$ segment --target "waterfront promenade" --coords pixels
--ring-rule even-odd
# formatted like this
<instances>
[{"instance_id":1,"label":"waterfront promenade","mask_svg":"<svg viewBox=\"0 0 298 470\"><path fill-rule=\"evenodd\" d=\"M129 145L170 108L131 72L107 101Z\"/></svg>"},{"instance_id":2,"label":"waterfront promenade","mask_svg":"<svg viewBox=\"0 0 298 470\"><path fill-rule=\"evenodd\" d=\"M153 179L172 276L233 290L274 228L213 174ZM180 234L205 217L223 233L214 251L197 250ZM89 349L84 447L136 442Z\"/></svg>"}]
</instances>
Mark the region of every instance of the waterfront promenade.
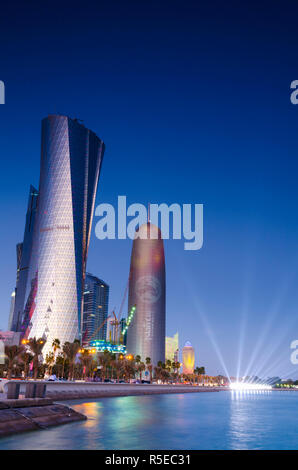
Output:
<instances>
[{"instance_id":1,"label":"waterfront promenade","mask_svg":"<svg viewBox=\"0 0 298 470\"><path fill-rule=\"evenodd\" d=\"M165 385L143 384L121 384L101 383L77 381L78 382L42 382L46 384L46 398L53 400L65 400L91 398L116 397L127 396L148 395L159 394L188 393L211 392L216 392L222 390L222 388L212 387L203 387L188 385ZM7 380L0 390L0 401L6 400ZM24 397L27 381L18 381L20 384L20 398Z\"/></svg>"}]
</instances>

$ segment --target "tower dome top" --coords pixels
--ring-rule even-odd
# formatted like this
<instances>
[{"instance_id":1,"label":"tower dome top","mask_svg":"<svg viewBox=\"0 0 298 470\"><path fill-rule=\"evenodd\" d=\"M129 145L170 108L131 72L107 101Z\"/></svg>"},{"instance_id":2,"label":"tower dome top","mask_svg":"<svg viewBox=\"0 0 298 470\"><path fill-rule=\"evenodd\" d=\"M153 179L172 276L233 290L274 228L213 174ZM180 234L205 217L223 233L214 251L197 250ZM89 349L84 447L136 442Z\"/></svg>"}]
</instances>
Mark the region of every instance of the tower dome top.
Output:
<instances>
[{"instance_id":1,"label":"tower dome top","mask_svg":"<svg viewBox=\"0 0 298 470\"><path fill-rule=\"evenodd\" d=\"M160 239L161 237L161 230L155 225L150 222L147 222L143 224L136 230L135 234L135 238L148 239Z\"/></svg>"}]
</instances>

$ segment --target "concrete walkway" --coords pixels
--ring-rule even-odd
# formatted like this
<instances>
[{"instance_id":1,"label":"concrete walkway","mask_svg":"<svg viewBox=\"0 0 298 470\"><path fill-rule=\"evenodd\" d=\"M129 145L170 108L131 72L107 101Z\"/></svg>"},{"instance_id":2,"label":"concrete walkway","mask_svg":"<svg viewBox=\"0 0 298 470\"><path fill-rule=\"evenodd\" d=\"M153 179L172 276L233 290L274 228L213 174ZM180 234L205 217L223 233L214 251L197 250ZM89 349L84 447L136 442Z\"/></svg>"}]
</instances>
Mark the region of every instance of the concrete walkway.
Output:
<instances>
[{"instance_id":1,"label":"concrete walkway","mask_svg":"<svg viewBox=\"0 0 298 470\"><path fill-rule=\"evenodd\" d=\"M158 394L189 393L212 392L217 392L223 389L222 388L204 387L185 385L166 385L132 384L117 384L86 382L42 382L47 384L46 398L50 398L52 400L65 400L74 399L95 398L127 396L146 395ZM27 381L18 381L21 383L20 392L20 397L24 396ZM5 394L0 395L0 400L5 399ZM6 384L3 388L6 389Z\"/></svg>"}]
</instances>

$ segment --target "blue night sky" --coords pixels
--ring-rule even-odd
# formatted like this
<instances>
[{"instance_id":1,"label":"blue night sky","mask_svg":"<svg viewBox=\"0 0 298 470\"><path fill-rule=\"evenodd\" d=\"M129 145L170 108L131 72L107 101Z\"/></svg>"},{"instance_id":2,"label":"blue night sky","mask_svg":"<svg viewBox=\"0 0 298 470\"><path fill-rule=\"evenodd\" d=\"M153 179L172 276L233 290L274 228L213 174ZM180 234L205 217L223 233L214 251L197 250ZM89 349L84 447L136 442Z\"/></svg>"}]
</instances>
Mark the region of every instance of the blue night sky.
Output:
<instances>
[{"instance_id":1,"label":"blue night sky","mask_svg":"<svg viewBox=\"0 0 298 470\"><path fill-rule=\"evenodd\" d=\"M15 285L16 265L15 244L22 241L29 184L38 185L39 173L41 119L52 112L79 118L105 141L106 151L96 202L116 203L118 195L126 195L129 203L204 203L204 245L200 251L183 251L183 241L165 241L167 280L167 335L179 331L181 347L189 339L196 349L196 364L205 366L207 373L243 373L297 378L298 369L290 363L290 342L298 338L298 221L297 212L298 190L298 107L290 103L290 82L298 78L297 45L297 5L295 1L230 2L152 1L109 1L92 3L18 2L0 8L0 78L6 84L6 104L0 106L0 151L1 159L0 188L1 219L0 246L0 328L7 328L11 292ZM87 269L110 284L110 309L119 308L128 277L131 246L131 240L96 240L93 228Z\"/></svg>"}]
</instances>

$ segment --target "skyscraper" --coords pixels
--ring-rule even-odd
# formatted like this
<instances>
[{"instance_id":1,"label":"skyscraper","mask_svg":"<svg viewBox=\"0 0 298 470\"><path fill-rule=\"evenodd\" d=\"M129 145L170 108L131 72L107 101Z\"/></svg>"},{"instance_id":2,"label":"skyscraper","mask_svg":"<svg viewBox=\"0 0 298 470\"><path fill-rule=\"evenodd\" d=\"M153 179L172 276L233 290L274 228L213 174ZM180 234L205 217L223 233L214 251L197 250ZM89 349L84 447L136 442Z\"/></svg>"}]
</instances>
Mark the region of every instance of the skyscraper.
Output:
<instances>
[{"instance_id":1,"label":"skyscraper","mask_svg":"<svg viewBox=\"0 0 298 470\"><path fill-rule=\"evenodd\" d=\"M166 360L168 360L178 362L179 344L179 339L178 332L172 337L166 337Z\"/></svg>"},{"instance_id":2,"label":"skyscraper","mask_svg":"<svg viewBox=\"0 0 298 470\"><path fill-rule=\"evenodd\" d=\"M97 187L104 151L104 144L96 135L77 120L61 115L50 115L42 121L41 162L37 219L35 227L29 274L27 284L26 301L22 326L23 336L45 337L47 341L43 350L44 355L48 352L54 339L59 338L62 343L79 338L81 333L83 294L87 256Z\"/></svg>"},{"instance_id":3,"label":"skyscraper","mask_svg":"<svg viewBox=\"0 0 298 470\"><path fill-rule=\"evenodd\" d=\"M23 242L18 244L16 248L17 258L17 270L16 283L14 307L9 327L10 330L15 331L20 331L25 303L25 298L28 278L29 266L31 257L33 240L34 229L36 220L38 192L31 184L30 188L27 209L25 228Z\"/></svg>"},{"instance_id":4,"label":"skyscraper","mask_svg":"<svg viewBox=\"0 0 298 470\"><path fill-rule=\"evenodd\" d=\"M184 346L182 350L183 371L183 374L193 374L194 370L195 362L195 352L190 342L187 341Z\"/></svg>"},{"instance_id":5,"label":"skyscraper","mask_svg":"<svg viewBox=\"0 0 298 470\"><path fill-rule=\"evenodd\" d=\"M10 308L8 324L8 331L12 331L12 325L14 312L15 302L15 296L16 290L14 289L11 295L11 299Z\"/></svg>"},{"instance_id":6,"label":"skyscraper","mask_svg":"<svg viewBox=\"0 0 298 470\"><path fill-rule=\"evenodd\" d=\"M160 361L165 362L165 262L163 241L161 237L161 232L159 228L149 222L144 224L136 231L132 249L130 271L128 311L136 304L136 309L132 320L127 332L127 353L135 355L140 355L143 361L149 356L154 366Z\"/></svg>"},{"instance_id":7,"label":"skyscraper","mask_svg":"<svg viewBox=\"0 0 298 470\"><path fill-rule=\"evenodd\" d=\"M83 320L82 335L82 344L88 346L90 341L102 340L106 340L107 325L105 321L108 315L109 287L105 282L90 274L86 274L84 296Z\"/></svg>"}]
</instances>

